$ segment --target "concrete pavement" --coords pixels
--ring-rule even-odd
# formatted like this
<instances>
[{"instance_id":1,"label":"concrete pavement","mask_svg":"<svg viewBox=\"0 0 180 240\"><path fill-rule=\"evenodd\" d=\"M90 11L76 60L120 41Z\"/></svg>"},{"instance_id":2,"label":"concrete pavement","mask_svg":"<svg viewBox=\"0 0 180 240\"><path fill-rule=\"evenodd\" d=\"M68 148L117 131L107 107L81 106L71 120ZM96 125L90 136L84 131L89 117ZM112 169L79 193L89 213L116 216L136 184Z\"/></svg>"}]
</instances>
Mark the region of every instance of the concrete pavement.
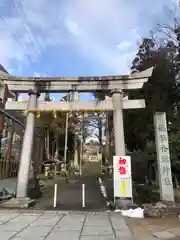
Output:
<instances>
[{"instance_id":1,"label":"concrete pavement","mask_svg":"<svg viewBox=\"0 0 180 240\"><path fill-rule=\"evenodd\" d=\"M110 239L129 240L134 239L125 221L119 214L103 212L99 213L89 213L73 212L73 213L53 211L47 211L43 212L37 211L26 211L22 212L14 211L0 211L0 238L4 240L10 239L17 240L26 240L31 239L36 240L54 240L58 239L65 240L97 240L112 240Z\"/></svg>"},{"instance_id":2,"label":"concrete pavement","mask_svg":"<svg viewBox=\"0 0 180 240\"><path fill-rule=\"evenodd\" d=\"M180 234L180 228L173 229L173 231L164 231L151 233L146 233L142 231L136 232L130 230L128 226L125 219L118 213L110 212L98 212L94 213L86 212L47 211L29 210L0 210L0 238L4 240L31 240L29 239L38 240L54 240L58 239L63 240L114 240L112 239L126 240L176 240L180 239L179 232Z\"/></svg>"}]
</instances>

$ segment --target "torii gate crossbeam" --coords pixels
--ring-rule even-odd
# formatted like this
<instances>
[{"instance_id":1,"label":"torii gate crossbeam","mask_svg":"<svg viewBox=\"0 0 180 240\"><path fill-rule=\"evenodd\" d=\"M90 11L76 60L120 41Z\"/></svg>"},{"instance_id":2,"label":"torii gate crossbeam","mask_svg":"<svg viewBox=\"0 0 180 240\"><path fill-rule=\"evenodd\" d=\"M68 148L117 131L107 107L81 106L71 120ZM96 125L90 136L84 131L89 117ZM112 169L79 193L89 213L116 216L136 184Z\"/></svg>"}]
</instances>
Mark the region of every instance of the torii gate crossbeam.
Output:
<instances>
[{"instance_id":1,"label":"torii gate crossbeam","mask_svg":"<svg viewBox=\"0 0 180 240\"><path fill-rule=\"evenodd\" d=\"M7 101L5 107L5 109L10 111L17 110L31 112L44 112L53 111L68 112L77 111L86 112L84 111L90 112L94 112L98 111L102 112L111 111L113 110L113 103L112 99L108 99L110 100L100 101L101 102L93 101L82 101L62 102L58 101L52 102L38 101L37 106L37 108L28 108L28 103L26 102L17 102ZM145 107L145 103L144 99L140 99L138 100L122 100L122 108L125 109L134 109L143 108Z\"/></svg>"},{"instance_id":2,"label":"torii gate crossbeam","mask_svg":"<svg viewBox=\"0 0 180 240\"><path fill-rule=\"evenodd\" d=\"M20 93L23 92L27 92L34 87L35 82L40 92L62 92L75 91L82 92L105 91L110 91L114 89L136 89L141 88L151 75L154 68L150 68L142 72L132 74L129 76L126 75L122 76L115 76L93 77L81 77L69 78L59 77L55 78L45 77L41 78L37 77L24 77L4 76L0 78L4 83L8 85L8 88L12 91Z\"/></svg>"}]
</instances>

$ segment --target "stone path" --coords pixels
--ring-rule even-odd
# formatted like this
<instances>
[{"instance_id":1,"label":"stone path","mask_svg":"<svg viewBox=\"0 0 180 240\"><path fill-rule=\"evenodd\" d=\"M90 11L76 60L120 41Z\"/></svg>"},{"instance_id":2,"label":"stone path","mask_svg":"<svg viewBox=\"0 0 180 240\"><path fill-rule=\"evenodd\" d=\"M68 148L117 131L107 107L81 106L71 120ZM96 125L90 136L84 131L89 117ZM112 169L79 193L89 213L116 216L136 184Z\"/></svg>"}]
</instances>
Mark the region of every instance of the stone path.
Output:
<instances>
[{"instance_id":1,"label":"stone path","mask_svg":"<svg viewBox=\"0 0 180 240\"><path fill-rule=\"evenodd\" d=\"M78 211L82 209L82 184L85 184L85 200L86 206L85 211L99 211L104 210L105 204L104 198L102 197L96 175L92 175L90 176L84 176L78 179L73 183L66 184L66 186L62 187L64 188L58 187L57 199L57 210L65 210ZM38 199L38 203L33 207L36 209L52 210L54 208L52 207L53 201L53 192L54 190L52 185L52 189L47 188L48 192L48 196L46 193L42 198Z\"/></svg>"},{"instance_id":2,"label":"stone path","mask_svg":"<svg viewBox=\"0 0 180 240\"><path fill-rule=\"evenodd\" d=\"M22 212L8 211L6 212L0 212L0 238L4 240L10 239L17 240L26 240L30 239L37 240L45 240L43 239L52 240L60 239L63 240L89 240L93 239L104 240L118 239L123 240L131 240L132 234L124 220L119 214L112 214L103 212L99 213L78 213L54 212L50 211L42 212Z\"/></svg>"},{"instance_id":3,"label":"stone path","mask_svg":"<svg viewBox=\"0 0 180 240\"><path fill-rule=\"evenodd\" d=\"M83 208L82 207L82 184L85 184L85 195L86 209L89 211L99 211L105 207L105 203L101 195L98 183L96 177L97 176L84 176L77 181L73 184L68 184L64 190L58 196L57 204L57 208L60 210L73 210L78 211Z\"/></svg>"},{"instance_id":4,"label":"stone path","mask_svg":"<svg viewBox=\"0 0 180 240\"><path fill-rule=\"evenodd\" d=\"M134 236L131 231L128 227L126 221L117 213L100 212L96 213L84 212L80 212L40 211L34 210L20 211L16 211L0 210L0 238L4 240L31 240L29 239L38 240L54 240L58 239L65 240L111 240L115 239L124 240L156 240L160 239L164 240L167 239L171 240L180 239L176 234L180 232L180 228L176 229L176 233L171 233L164 232L154 233L154 236L150 235L141 234Z\"/></svg>"}]
</instances>

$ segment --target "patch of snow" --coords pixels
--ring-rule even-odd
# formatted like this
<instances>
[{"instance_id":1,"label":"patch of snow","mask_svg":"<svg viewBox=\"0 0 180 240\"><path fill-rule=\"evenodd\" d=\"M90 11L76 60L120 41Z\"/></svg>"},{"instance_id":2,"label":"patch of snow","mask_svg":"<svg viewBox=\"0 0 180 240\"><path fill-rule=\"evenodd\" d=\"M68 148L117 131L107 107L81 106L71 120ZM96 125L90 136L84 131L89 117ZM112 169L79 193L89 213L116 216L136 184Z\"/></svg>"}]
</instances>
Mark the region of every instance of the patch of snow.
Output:
<instances>
[{"instance_id":1,"label":"patch of snow","mask_svg":"<svg viewBox=\"0 0 180 240\"><path fill-rule=\"evenodd\" d=\"M121 212L123 210L117 209L113 212Z\"/></svg>"},{"instance_id":2,"label":"patch of snow","mask_svg":"<svg viewBox=\"0 0 180 240\"><path fill-rule=\"evenodd\" d=\"M122 216L126 216L132 218L144 218L144 209L138 208L135 209L121 210L121 214Z\"/></svg>"}]
</instances>

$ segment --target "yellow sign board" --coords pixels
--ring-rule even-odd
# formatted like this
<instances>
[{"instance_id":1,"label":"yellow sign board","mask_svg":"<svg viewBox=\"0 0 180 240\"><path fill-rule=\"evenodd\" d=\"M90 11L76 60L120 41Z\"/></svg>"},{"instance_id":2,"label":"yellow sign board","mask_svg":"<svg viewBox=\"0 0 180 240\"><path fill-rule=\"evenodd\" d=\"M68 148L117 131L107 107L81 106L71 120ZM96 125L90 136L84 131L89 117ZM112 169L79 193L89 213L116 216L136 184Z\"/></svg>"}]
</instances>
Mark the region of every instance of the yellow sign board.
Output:
<instances>
[{"instance_id":1,"label":"yellow sign board","mask_svg":"<svg viewBox=\"0 0 180 240\"><path fill-rule=\"evenodd\" d=\"M121 180L121 189L122 197L126 197L126 180L122 179L124 180Z\"/></svg>"}]
</instances>

